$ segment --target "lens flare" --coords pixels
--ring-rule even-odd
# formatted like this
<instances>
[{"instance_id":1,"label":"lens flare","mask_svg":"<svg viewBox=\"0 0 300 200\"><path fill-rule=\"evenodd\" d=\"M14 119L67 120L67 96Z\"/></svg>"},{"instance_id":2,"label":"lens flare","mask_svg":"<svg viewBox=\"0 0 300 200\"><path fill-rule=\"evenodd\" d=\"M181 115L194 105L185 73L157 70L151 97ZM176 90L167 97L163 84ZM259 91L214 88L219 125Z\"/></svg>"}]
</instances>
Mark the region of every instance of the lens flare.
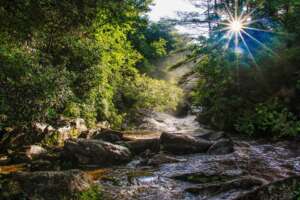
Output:
<instances>
[{"instance_id":1,"label":"lens flare","mask_svg":"<svg viewBox=\"0 0 300 200\"><path fill-rule=\"evenodd\" d=\"M222 15L220 24L224 25L220 30L216 30L221 32L225 31L225 33L221 40L227 40L225 47L225 51L229 48L233 39L235 47L234 50L236 54L236 57L239 57L242 53L241 49L245 49L252 61L257 67L257 64L253 54L250 48L246 42L250 40L264 48L269 53L274 56L278 55L274 52L264 44L249 33L248 30L262 32L268 32L273 33L273 31L267 30L251 27L251 25L261 20L253 20L252 15L258 8L252 9L253 10L248 9L247 5L240 7L237 0L235 2L233 13L226 3L224 3L226 9L227 15L225 14ZM247 41L246 41L245 37L247 37Z\"/></svg>"},{"instance_id":2,"label":"lens flare","mask_svg":"<svg viewBox=\"0 0 300 200\"><path fill-rule=\"evenodd\" d=\"M239 20L232 20L234 21L230 22L230 30L234 32L238 32L237 33L241 31L243 28L243 23Z\"/></svg>"}]
</instances>

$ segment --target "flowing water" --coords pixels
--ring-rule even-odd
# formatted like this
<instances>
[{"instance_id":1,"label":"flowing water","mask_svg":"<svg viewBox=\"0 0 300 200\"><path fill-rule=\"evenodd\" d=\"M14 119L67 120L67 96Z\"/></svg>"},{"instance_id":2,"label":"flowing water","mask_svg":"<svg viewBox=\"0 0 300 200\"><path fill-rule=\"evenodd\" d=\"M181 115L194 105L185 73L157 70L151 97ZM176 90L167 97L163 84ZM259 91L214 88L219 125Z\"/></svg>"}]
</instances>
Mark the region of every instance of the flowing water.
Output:
<instances>
[{"instance_id":1,"label":"flowing water","mask_svg":"<svg viewBox=\"0 0 300 200\"><path fill-rule=\"evenodd\" d=\"M159 200L204 199L225 199L230 200L258 186L254 183L245 185L245 180L251 179L258 180L264 184L300 173L300 151L298 147L300 142L294 141L269 142L265 141L254 141L232 137L235 149L234 153L223 155L191 154L192 155L167 155L173 159L168 163L152 166L149 161L152 158L145 155L137 158L128 165L108 170L98 181L103 185L106 195L114 199L130 200L135 199L146 200L161 199ZM209 130L201 127L196 121L194 116L190 115L183 118L179 118L163 113L155 113L145 118L141 128L159 132L178 132L195 136L207 133ZM167 154L161 154L162 157Z\"/></svg>"}]
</instances>

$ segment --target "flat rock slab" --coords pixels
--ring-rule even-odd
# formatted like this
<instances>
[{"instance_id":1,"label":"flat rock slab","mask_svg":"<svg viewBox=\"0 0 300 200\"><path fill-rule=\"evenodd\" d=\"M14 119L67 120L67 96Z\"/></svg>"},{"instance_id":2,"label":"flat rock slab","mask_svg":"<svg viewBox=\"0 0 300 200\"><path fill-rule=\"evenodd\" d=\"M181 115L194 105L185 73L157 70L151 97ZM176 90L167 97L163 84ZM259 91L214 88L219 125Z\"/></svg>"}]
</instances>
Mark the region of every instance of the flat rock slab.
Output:
<instances>
[{"instance_id":1,"label":"flat rock slab","mask_svg":"<svg viewBox=\"0 0 300 200\"><path fill-rule=\"evenodd\" d=\"M223 139L221 140L220 140L216 142L209 148L207 153L211 155L222 155L229 154L234 152L234 145L233 141L232 141L228 139Z\"/></svg>"},{"instance_id":2,"label":"flat rock slab","mask_svg":"<svg viewBox=\"0 0 300 200\"><path fill-rule=\"evenodd\" d=\"M140 154L146 151L146 150L150 150L151 152L158 153L160 150L160 140L159 138L156 138L152 139L143 139L126 142L126 146L135 154Z\"/></svg>"},{"instance_id":3,"label":"flat rock slab","mask_svg":"<svg viewBox=\"0 0 300 200\"><path fill-rule=\"evenodd\" d=\"M120 141L124 140L123 139L123 134L122 132L108 129L104 129L106 130L97 131L99 132L94 133L94 136L92 136L92 140L93 139L101 140L114 143Z\"/></svg>"},{"instance_id":4,"label":"flat rock slab","mask_svg":"<svg viewBox=\"0 0 300 200\"><path fill-rule=\"evenodd\" d=\"M87 165L94 165L105 166L109 165L125 163L130 161L132 156L128 148L99 140L79 139L75 139L71 140L67 140L64 147L64 154L66 157L79 164Z\"/></svg>"},{"instance_id":5,"label":"flat rock slab","mask_svg":"<svg viewBox=\"0 0 300 200\"><path fill-rule=\"evenodd\" d=\"M205 153L203 152L205 152L210 148L213 143L207 140L205 140L200 138L196 138L192 136L183 134L181 133L165 133L167 132L161 134L161 143L163 146L164 150L171 153L180 154Z\"/></svg>"}]
</instances>

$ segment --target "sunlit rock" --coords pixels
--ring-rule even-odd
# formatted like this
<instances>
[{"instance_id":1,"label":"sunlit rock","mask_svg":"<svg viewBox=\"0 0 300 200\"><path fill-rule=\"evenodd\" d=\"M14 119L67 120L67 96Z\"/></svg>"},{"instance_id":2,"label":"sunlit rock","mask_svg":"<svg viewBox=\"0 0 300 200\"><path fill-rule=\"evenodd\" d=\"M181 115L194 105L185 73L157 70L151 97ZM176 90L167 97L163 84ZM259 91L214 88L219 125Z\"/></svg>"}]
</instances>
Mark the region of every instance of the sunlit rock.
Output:
<instances>
[{"instance_id":1,"label":"sunlit rock","mask_svg":"<svg viewBox=\"0 0 300 200\"><path fill-rule=\"evenodd\" d=\"M129 162L131 158L131 152L125 147L119 145L115 145L110 143L99 140L77 139L73 139L71 140L67 140L64 147L64 156L79 164L98 165L109 165Z\"/></svg>"},{"instance_id":2,"label":"sunlit rock","mask_svg":"<svg viewBox=\"0 0 300 200\"><path fill-rule=\"evenodd\" d=\"M179 133L162 133L161 138L161 143L163 146L164 150L173 153L185 154L206 152L212 144L210 141L202 139L198 139L194 137L187 135Z\"/></svg>"}]
</instances>

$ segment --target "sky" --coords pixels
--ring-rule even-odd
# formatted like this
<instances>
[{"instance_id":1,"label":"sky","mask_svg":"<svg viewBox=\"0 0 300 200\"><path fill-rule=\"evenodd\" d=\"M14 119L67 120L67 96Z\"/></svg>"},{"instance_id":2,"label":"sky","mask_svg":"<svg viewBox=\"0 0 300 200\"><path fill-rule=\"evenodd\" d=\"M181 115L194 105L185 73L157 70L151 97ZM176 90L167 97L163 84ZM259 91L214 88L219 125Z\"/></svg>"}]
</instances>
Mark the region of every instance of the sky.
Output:
<instances>
[{"instance_id":1,"label":"sky","mask_svg":"<svg viewBox=\"0 0 300 200\"><path fill-rule=\"evenodd\" d=\"M176 12L179 11L191 11L195 10L195 7L187 0L154 0L154 4L156 5L151 6L151 11L149 14L150 19L153 21L159 21L160 18L167 17L175 18L176 16Z\"/></svg>"},{"instance_id":2,"label":"sky","mask_svg":"<svg viewBox=\"0 0 300 200\"><path fill-rule=\"evenodd\" d=\"M162 18L168 17L169 18L175 18L177 17L176 13L182 11L191 11L189 12L196 11L200 11L192 5L189 1L190 0L154 0L154 4L155 5L151 6L151 11L148 15L151 21L155 21L156 22L160 20ZM198 36L200 32L203 32L203 29L198 29L194 27L192 28L181 26L176 26L176 28L180 33L189 34L194 36Z\"/></svg>"}]
</instances>

